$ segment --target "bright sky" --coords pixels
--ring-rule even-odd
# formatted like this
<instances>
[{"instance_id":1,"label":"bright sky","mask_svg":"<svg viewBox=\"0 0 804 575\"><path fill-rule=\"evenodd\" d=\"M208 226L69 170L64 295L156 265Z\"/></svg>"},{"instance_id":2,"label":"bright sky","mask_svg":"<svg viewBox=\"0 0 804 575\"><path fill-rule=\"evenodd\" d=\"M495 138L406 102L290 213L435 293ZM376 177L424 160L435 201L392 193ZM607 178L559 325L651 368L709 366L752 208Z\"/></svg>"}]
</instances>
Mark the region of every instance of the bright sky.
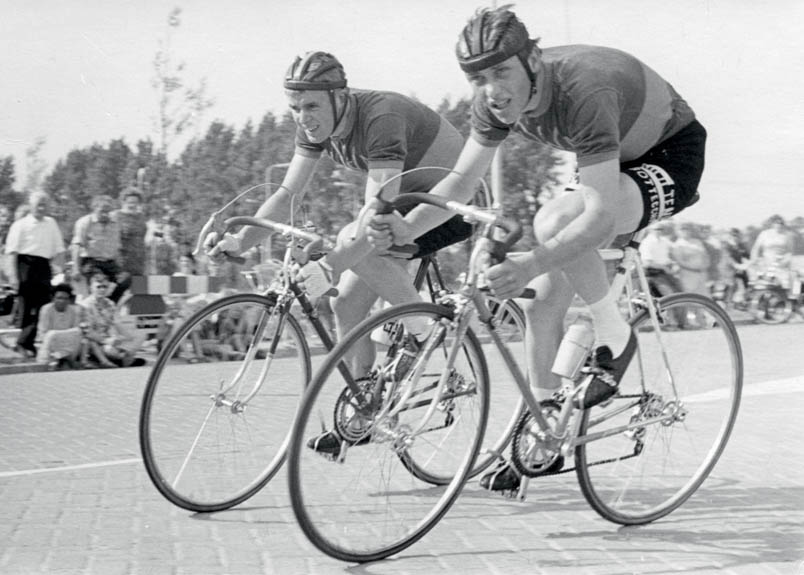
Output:
<instances>
[{"instance_id":1,"label":"bright sky","mask_svg":"<svg viewBox=\"0 0 804 575\"><path fill-rule=\"evenodd\" d=\"M39 137L47 140L42 154L51 166L71 149L122 137L130 144L154 134L152 120L156 112L156 94L151 86L152 62L171 7L184 8L174 44L174 56L186 62L190 77L205 78L216 105L208 112L202 130L215 118L241 129L248 119L258 123L266 111L284 112L282 77L294 54L315 49L331 51L344 63L351 86L409 93L435 107L446 96L458 98L469 94L469 88L454 59L454 45L460 29L482 0L232 0L165 1L157 0L0 0L3 15L0 30L6 49L0 51L0 156L15 156L20 186L25 172L25 152ZM723 226L757 224L771 214L804 215L804 11L800 0L521 0L514 8L543 47L571 43L607 45L629 51L658 71L685 97L709 131L707 166L701 186L702 201L680 217Z\"/></svg>"}]
</instances>

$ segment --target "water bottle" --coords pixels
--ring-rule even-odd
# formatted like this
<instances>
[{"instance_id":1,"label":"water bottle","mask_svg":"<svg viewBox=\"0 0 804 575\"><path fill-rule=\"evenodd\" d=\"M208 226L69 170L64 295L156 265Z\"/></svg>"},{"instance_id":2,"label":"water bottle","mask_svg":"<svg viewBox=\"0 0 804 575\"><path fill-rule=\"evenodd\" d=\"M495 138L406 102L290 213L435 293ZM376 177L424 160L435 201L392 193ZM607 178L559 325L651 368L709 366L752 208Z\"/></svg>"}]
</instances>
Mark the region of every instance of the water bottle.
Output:
<instances>
[{"instance_id":1,"label":"water bottle","mask_svg":"<svg viewBox=\"0 0 804 575\"><path fill-rule=\"evenodd\" d=\"M593 325L589 318L581 316L578 320L569 327L564 336L559 347L552 369L553 373L567 379L574 380L577 375L593 345L595 337Z\"/></svg>"}]
</instances>

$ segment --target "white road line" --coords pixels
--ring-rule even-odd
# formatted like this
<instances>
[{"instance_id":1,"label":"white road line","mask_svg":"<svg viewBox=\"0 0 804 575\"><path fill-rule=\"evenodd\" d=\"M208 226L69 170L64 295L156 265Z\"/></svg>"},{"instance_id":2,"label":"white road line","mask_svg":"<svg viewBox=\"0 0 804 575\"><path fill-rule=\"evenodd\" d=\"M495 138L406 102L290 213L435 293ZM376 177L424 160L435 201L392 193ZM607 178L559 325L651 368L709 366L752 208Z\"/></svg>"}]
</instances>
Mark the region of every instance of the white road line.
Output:
<instances>
[{"instance_id":1,"label":"white road line","mask_svg":"<svg viewBox=\"0 0 804 575\"><path fill-rule=\"evenodd\" d=\"M121 465L125 465L142 462L142 458L131 458L133 459L116 460L101 462L56 467L32 469L6 472L0 472L0 478L4 478L37 474L45 473L69 471L107 467Z\"/></svg>"},{"instance_id":2,"label":"white road line","mask_svg":"<svg viewBox=\"0 0 804 575\"><path fill-rule=\"evenodd\" d=\"M743 388L742 397L756 396L776 394L799 393L804 392L804 376L754 383L746 383ZM0 479L13 477L47 473L92 469L122 465L141 463L142 458L133 458L129 459L115 460L102 462L56 467L32 469L6 472L0 472ZM725 397L725 390L716 390L691 396L687 396L684 400L689 402L704 401L709 401Z\"/></svg>"},{"instance_id":3,"label":"white road line","mask_svg":"<svg viewBox=\"0 0 804 575\"><path fill-rule=\"evenodd\" d=\"M742 391L742 398L757 396L777 394L799 393L804 392L804 376L800 376L790 378L754 383L744 383ZM719 389L685 397L683 401L690 402L710 401L724 398L727 394L725 388Z\"/></svg>"}]
</instances>

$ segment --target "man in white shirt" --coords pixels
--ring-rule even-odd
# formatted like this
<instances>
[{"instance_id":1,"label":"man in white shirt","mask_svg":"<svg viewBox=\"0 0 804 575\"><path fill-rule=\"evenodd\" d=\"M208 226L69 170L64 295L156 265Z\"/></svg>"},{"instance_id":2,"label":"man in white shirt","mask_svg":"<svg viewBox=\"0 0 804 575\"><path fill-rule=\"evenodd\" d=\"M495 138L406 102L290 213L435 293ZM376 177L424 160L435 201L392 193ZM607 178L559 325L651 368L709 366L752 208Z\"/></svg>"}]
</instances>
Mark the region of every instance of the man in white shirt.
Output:
<instances>
[{"instance_id":1,"label":"man in white shirt","mask_svg":"<svg viewBox=\"0 0 804 575\"><path fill-rule=\"evenodd\" d=\"M21 332L17 340L16 351L28 357L35 356L36 350L34 345L39 309L51 300L51 260L58 259L59 263L65 251L63 238L57 223L53 218L46 216L49 205L49 197L44 192L34 192L29 199L30 212L12 224L7 235L5 251L12 256L12 264L10 270L12 274L11 283L18 291L18 319Z\"/></svg>"},{"instance_id":2,"label":"man in white shirt","mask_svg":"<svg viewBox=\"0 0 804 575\"><path fill-rule=\"evenodd\" d=\"M671 255L673 243L670 237L670 224L663 222L659 222L649 227L647 235L641 240L639 251L643 262L646 268L655 268L663 271L667 273L672 273L674 262Z\"/></svg>"}]
</instances>

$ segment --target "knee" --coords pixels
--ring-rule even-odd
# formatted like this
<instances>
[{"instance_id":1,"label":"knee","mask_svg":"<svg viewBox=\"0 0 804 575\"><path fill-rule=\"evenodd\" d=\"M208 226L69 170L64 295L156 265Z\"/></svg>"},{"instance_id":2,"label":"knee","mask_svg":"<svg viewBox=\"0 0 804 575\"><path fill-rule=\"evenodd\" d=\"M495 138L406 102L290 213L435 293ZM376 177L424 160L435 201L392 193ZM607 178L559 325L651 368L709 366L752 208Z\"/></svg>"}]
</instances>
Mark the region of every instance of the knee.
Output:
<instances>
[{"instance_id":1,"label":"knee","mask_svg":"<svg viewBox=\"0 0 804 575\"><path fill-rule=\"evenodd\" d=\"M342 245L351 240L355 235L357 224L356 222L352 222L344 226L340 231L337 236L336 241L338 245Z\"/></svg>"},{"instance_id":2,"label":"knee","mask_svg":"<svg viewBox=\"0 0 804 575\"><path fill-rule=\"evenodd\" d=\"M365 309L364 298L355 290L347 288L349 287L341 288L339 285L339 291L338 296L330 300L330 306L334 314L339 318L348 317L362 317L365 313Z\"/></svg>"},{"instance_id":3,"label":"knee","mask_svg":"<svg viewBox=\"0 0 804 575\"><path fill-rule=\"evenodd\" d=\"M577 215L571 211L560 206L548 203L535 214L533 221L533 230L537 241L542 244L554 236L561 230L567 226Z\"/></svg>"}]
</instances>

